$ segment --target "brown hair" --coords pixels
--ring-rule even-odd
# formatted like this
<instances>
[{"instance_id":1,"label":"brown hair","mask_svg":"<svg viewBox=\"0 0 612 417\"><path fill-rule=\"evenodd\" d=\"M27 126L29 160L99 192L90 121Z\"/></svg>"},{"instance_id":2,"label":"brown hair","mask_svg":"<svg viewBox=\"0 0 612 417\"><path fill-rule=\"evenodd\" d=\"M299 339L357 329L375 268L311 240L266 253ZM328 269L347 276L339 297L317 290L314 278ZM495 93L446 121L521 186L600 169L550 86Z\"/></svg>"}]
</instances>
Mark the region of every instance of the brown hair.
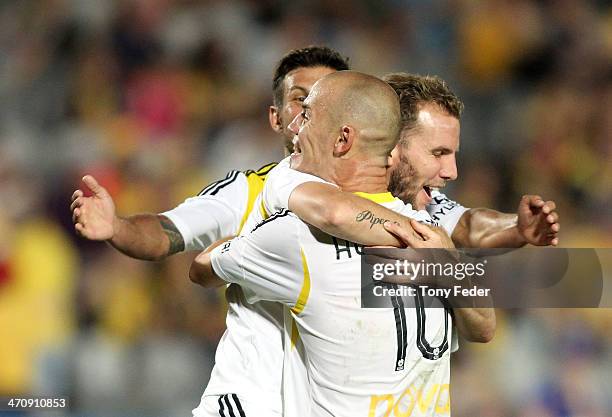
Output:
<instances>
[{"instance_id":1,"label":"brown hair","mask_svg":"<svg viewBox=\"0 0 612 417\"><path fill-rule=\"evenodd\" d=\"M402 131L416 128L418 113L422 105L429 103L435 103L442 109L455 118L459 119L463 110L464 106L462 102L450 89L445 81L436 76L424 76L416 74L400 73L392 73L384 76L383 80L389 84L395 91L399 97L401 113Z\"/></svg>"}]
</instances>

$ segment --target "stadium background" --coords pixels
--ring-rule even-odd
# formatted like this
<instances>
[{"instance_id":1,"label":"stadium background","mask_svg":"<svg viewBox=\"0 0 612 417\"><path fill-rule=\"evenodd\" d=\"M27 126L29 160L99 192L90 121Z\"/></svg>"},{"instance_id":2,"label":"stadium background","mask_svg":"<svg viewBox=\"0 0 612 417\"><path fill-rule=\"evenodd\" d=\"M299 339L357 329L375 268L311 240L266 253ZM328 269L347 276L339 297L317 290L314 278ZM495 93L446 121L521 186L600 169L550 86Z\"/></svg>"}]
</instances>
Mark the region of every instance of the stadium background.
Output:
<instances>
[{"instance_id":1,"label":"stadium background","mask_svg":"<svg viewBox=\"0 0 612 417\"><path fill-rule=\"evenodd\" d=\"M72 231L68 200L84 172L93 173L113 194L120 214L167 210L232 168L254 168L281 157L281 143L266 124L273 66L286 50L314 43L326 43L349 56L354 69L380 75L390 71L429 73L443 76L465 101L458 180L448 193L463 204L513 211L522 193L538 193L557 201L562 223L561 243L567 247L611 247L612 243L612 11L611 1L536 0L234 1L142 0L136 1L40 0L0 3L0 389L0 395L47 394L70 395L75 416L133 416L190 415L208 379L216 344L225 327L222 295L197 288L187 280L188 255L179 255L159 264L134 261L101 244L79 240ZM612 416L612 315L609 310L499 311L497 338L486 346L464 344L453 360L451 391L454 416Z\"/></svg>"}]
</instances>

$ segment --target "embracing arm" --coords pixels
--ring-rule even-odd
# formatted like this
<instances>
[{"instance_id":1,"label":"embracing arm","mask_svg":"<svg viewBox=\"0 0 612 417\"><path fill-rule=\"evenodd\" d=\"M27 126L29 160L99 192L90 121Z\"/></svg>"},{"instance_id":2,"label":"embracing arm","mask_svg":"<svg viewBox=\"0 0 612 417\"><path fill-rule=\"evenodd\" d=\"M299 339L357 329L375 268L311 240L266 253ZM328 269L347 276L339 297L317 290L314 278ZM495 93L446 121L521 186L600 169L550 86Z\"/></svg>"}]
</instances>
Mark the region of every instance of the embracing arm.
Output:
<instances>
[{"instance_id":1,"label":"embracing arm","mask_svg":"<svg viewBox=\"0 0 612 417\"><path fill-rule=\"evenodd\" d=\"M517 214L502 213L488 208L472 208L465 212L460 219L452 234L452 238L456 245L460 247L467 247L471 248L475 247L484 248L507 247L511 248L524 246L527 243L517 230Z\"/></svg>"},{"instance_id":2,"label":"embracing arm","mask_svg":"<svg viewBox=\"0 0 612 417\"><path fill-rule=\"evenodd\" d=\"M551 245L556 246L558 242L558 233L560 229L558 214L555 210L557 205L552 201L544 202L540 196L534 195L527 195L522 197L516 214L508 214L485 208L474 208L465 212L460 219L452 234L452 238L457 247L500 248L516 248L521 247L528 243L539 246Z\"/></svg>"},{"instance_id":3,"label":"embracing arm","mask_svg":"<svg viewBox=\"0 0 612 417\"><path fill-rule=\"evenodd\" d=\"M225 281L216 274L212 265L211 254L210 256L211 251L220 245L232 239L230 237L216 242L204 251L197 255L190 266L189 277L192 282L207 288L211 288L218 287L226 283Z\"/></svg>"},{"instance_id":4,"label":"embracing arm","mask_svg":"<svg viewBox=\"0 0 612 417\"><path fill-rule=\"evenodd\" d=\"M261 300L276 301L294 306L301 293L306 274L303 269L307 263L302 249L299 243L299 236L293 220L286 216L277 218L273 221L262 222L256 230L223 243L219 242L196 257L190 268L190 279L195 283L208 287L213 287L223 283L234 283L249 291L245 295L250 303Z\"/></svg>"},{"instance_id":5,"label":"embracing arm","mask_svg":"<svg viewBox=\"0 0 612 417\"><path fill-rule=\"evenodd\" d=\"M289 198L289 209L305 222L314 226L331 235L364 245L373 245L403 247L404 243L392 234L386 231L383 225L387 221L400 224L402 228L413 233L413 229L408 218L376 203L348 192L344 192L333 186L324 183L312 182L307 182L295 188Z\"/></svg>"}]
</instances>

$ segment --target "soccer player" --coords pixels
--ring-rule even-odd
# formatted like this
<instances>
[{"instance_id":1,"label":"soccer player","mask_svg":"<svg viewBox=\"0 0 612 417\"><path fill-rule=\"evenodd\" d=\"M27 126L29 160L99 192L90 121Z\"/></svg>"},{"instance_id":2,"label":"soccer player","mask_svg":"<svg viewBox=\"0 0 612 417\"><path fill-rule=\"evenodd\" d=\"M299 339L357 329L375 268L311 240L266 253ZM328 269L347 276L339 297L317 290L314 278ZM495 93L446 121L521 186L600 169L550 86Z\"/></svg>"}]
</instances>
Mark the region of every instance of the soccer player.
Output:
<instances>
[{"instance_id":1,"label":"soccer player","mask_svg":"<svg viewBox=\"0 0 612 417\"><path fill-rule=\"evenodd\" d=\"M117 249L132 257L149 260L159 260L182 250L201 250L218 239L237 234L241 229L249 212L253 209L255 199L272 164L257 171L238 172L232 171L225 179L215 182L201 192L199 196L187 200L176 208L161 214L140 214L126 218L116 216L113 201L107 192L90 176L84 177L84 183L93 193L93 197L84 197L82 190L75 191L71 207L77 232L88 239L106 240ZM219 407L240 409L239 398L245 391L259 404L265 404L265 410L271 414L279 409L277 391L271 388L280 375L274 373L283 349L277 348L279 316L278 307L271 307L272 314L263 307L261 312L250 310L243 312L243 298L238 288L230 286L227 293L230 310L228 317L228 328L235 326L239 329L232 338L226 334L219 348L215 368L204 397L212 397ZM274 105L270 107L269 117L272 128L283 136L287 148L293 135L288 128L289 123L301 109L301 101L305 98L314 82L325 74L348 68L346 61L334 51L319 46L289 52L279 63L274 78ZM325 204L323 209L308 213L308 208L321 202L319 194L299 191L293 194L302 200L305 213L316 216L307 221L322 229L334 233L340 237L364 244L402 245L403 241L388 234L380 223L371 229L367 224L347 223ZM372 217L393 219L394 212L377 212L378 206L366 200L351 200L352 194L344 193L337 207L348 207L358 213L368 209L375 211ZM253 357L253 350L269 351L269 358ZM246 346L241 340L251 340L252 344ZM394 220L402 222L403 217L397 216ZM354 215L349 213L350 221L354 220ZM257 386L262 393L252 388Z\"/></svg>"},{"instance_id":2,"label":"soccer player","mask_svg":"<svg viewBox=\"0 0 612 417\"><path fill-rule=\"evenodd\" d=\"M71 208L76 231L83 237L93 240L106 240L115 248L128 256L145 260L160 260L183 250L202 250L219 239L239 234L269 171L274 164L270 164L257 171L231 172L223 179L210 184L197 196L189 199L174 209L161 214L139 214L125 218L116 215L114 203L108 192L91 176L84 176L84 183L94 195L86 198L82 190L76 190L72 197ZM241 289L234 285L227 288L228 314L226 323L228 328L218 347L213 371L199 407L194 412L194 416L218 415L221 409L227 414L274 415L281 413L280 383L283 355L281 333L283 316L280 304L264 303L246 305ZM273 77L274 103L269 112L271 128L285 137L285 145L289 146L291 134L287 127L301 109L301 103L317 80L327 74L348 68L347 62L336 52L328 48L315 46L289 52L280 62ZM380 225L371 229L365 222L360 229L353 227L341 236L365 244L403 245L401 241L390 234ZM405 227L411 227L406 219L389 210L395 221L404 222ZM366 206L379 206L364 199ZM359 234L369 238L361 242ZM325 230L325 225L314 223ZM265 351L267 355L256 355Z\"/></svg>"},{"instance_id":3,"label":"soccer player","mask_svg":"<svg viewBox=\"0 0 612 417\"><path fill-rule=\"evenodd\" d=\"M176 208L162 214L139 214L125 218L117 216L112 198L91 176L84 176L84 183L94 194L85 198L81 189L74 192L71 207L77 233L91 240L106 240L115 248L129 256L146 260L159 260L183 250L202 250L219 239L238 234L254 204L268 172L276 164L269 164L256 171L231 171L226 178L214 182L200 192L198 196L188 199ZM226 333L218 347L215 366L201 404L194 412L195 416L210 415L218 416L221 409L227 415L281 415L280 383L282 360L282 313L279 305L274 305L269 311L262 302L253 308L243 308L243 296L238 286L230 286L226 293L229 309L226 326L233 331ZM270 107L269 116L271 127L284 138L286 147L291 147L291 134L286 128L301 109L301 103L317 80L327 74L348 68L347 61L338 53L328 48L315 46L292 51L282 58L274 74L273 89L274 105ZM266 353L258 356L257 351ZM212 404L213 410L206 409Z\"/></svg>"},{"instance_id":4,"label":"soccer player","mask_svg":"<svg viewBox=\"0 0 612 417\"><path fill-rule=\"evenodd\" d=\"M519 247L528 243L536 245L557 245L559 225L554 201L545 202L537 195L524 196L519 204L518 214L506 214L484 208L468 209L448 199L437 190L445 186L446 182L457 179L455 155L459 148L459 120L464 105L441 78L397 73L388 75L383 78L393 87L400 99L402 122L401 138L398 145L392 152L394 162L391 171L389 188L392 194L420 209L427 208L432 217L450 234L456 247ZM288 208L308 222L307 216L324 216L329 207L333 207L337 227L346 227L355 222L356 209L345 203L346 196L333 187L318 183L307 183L288 191ZM456 324L463 337L473 342L488 342L493 337L495 326L493 309L461 309L456 311ZM405 235L395 223L389 221L387 229L400 237ZM311 194L319 193L322 197L318 200L302 198L304 189Z\"/></svg>"},{"instance_id":5,"label":"soccer player","mask_svg":"<svg viewBox=\"0 0 612 417\"><path fill-rule=\"evenodd\" d=\"M554 201L544 202L541 197L534 195L524 196L519 204L518 214L507 214L484 208L467 209L450 200L439 192L447 182L457 179L455 155L459 148L459 120L464 105L441 78L433 76L424 76L402 73L392 73L382 77L399 95L403 126L400 141L392 154L394 162L390 178L390 191L404 201L409 201L419 208L427 207L433 218L440 221L458 247L519 247L529 243L535 245L558 245L559 218Z\"/></svg>"},{"instance_id":6,"label":"soccer player","mask_svg":"<svg viewBox=\"0 0 612 417\"><path fill-rule=\"evenodd\" d=\"M446 308L430 309L426 317L422 303L415 309L405 309L400 297L392 297L389 301L390 309L365 310L360 307L360 256L339 256L336 239L310 227L291 212L283 210L256 225L251 232L199 255L191 266L190 275L196 281L210 283L220 278L242 286L247 300L256 304L262 300L282 302L290 308L305 349L305 356L312 397L311 411L304 409L303 416L383 416L392 412L419 415L448 414L448 394L450 346L452 342L452 321ZM329 75L317 82L305 102L299 132L301 154L292 156L292 168L319 176L319 183L326 183L380 202L405 213L411 209L387 192L387 159L397 140L400 127L399 107L393 90L379 79L363 74L345 71ZM453 247L451 239L428 233L427 227L415 225L415 229L426 235L426 240L410 242L416 247ZM422 413L415 409L417 392L427 392L430 399ZM288 200L286 190L270 190L272 183L265 185L263 194L276 193ZM295 188L291 182L269 178L275 185L287 189Z\"/></svg>"},{"instance_id":7,"label":"soccer player","mask_svg":"<svg viewBox=\"0 0 612 417\"><path fill-rule=\"evenodd\" d=\"M172 210L159 214L138 214L127 217L116 216L114 203L107 191L90 175L83 177L84 185L94 194L86 198L80 189L73 193L71 208L76 232L87 239L108 241L114 248L129 256L145 260L161 260L173 254L186 250L202 250L219 239L238 234L257 196L261 190L266 175L275 164L267 164L258 170L230 171L227 176L205 187L197 196L190 198ZM274 76L273 89L274 105L270 107L269 116L272 129L284 137L286 152L291 152L291 134L287 134L287 126L301 109L301 102L318 79L331 72L348 69L348 63L340 54L326 47L311 47L289 52L280 62Z\"/></svg>"},{"instance_id":8,"label":"soccer player","mask_svg":"<svg viewBox=\"0 0 612 417\"><path fill-rule=\"evenodd\" d=\"M403 125L402 136L405 141L405 145L409 145L408 140L414 140L413 144L420 150L425 149L425 158L429 156L436 161L443 159L442 162L438 162L439 168L433 170L433 182L437 174L443 180L451 176L446 174L447 171L455 171L454 177L456 177L456 167L454 161L454 153L458 145L458 120L460 111L460 102L447 88L440 80L429 77L410 76L410 81L404 90L426 90L429 95L412 91L404 91L410 95L410 101L402 104L402 111L408 105L412 104L415 109L429 102L429 111L441 113L450 120L450 123L440 123L443 127L447 125L457 126L455 129L448 129L452 133L445 135L439 133L446 131L442 128L434 131L438 134L426 134L430 128L435 126L416 126L409 123L411 118L404 118L405 114L413 114L407 111L402 112ZM468 340L485 342L491 339L495 325L494 317L491 309L461 309L456 312L459 328ZM405 198L415 198L416 193L411 196L405 191L410 186L415 189L424 187L420 183L425 177L421 175L415 175L415 181L406 181L396 184L395 192ZM439 151L451 156L451 169L446 168L446 159L432 153ZM291 201L295 195L290 188L285 192L284 201ZM293 350L294 345L299 344L299 340L292 340L290 345L285 344L285 358L288 350ZM295 333L290 325L286 330L285 336L292 339ZM412 151L411 156L420 157L422 153ZM300 415L293 406L294 411L286 415ZM307 108L302 116L308 118ZM318 173L313 167L305 169ZM285 391L284 396L286 402L289 397ZM301 399L293 397L290 401L298 401ZM423 134L419 138L414 132ZM324 185L319 182L310 185ZM529 228L529 233L535 232ZM422 116L427 120L431 118ZM271 179L273 183L279 182ZM272 208L267 211L274 212ZM414 187L415 182L419 187ZM468 209L463 209L462 214ZM422 172L428 172L425 168ZM408 241L405 235L403 237ZM287 207L288 203L283 206Z\"/></svg>"},{"instance_id":9,"label":"soccer player","mask_svg":"<svg viewBox=\"0 0 612 417\"><path fill-rule=\"evenodd\" d=\"M458 247L489 247L510 248L521 247L528 243L540 246L558 244L559 218L554 201L544 201L539 195L526 195L521 198L516 214L508 214L485 208L467 208L449 199L439 191L449 181L455 180L458 176L455 155L459 148L460 120L463 104L441 79L437 77L395 73L383 77L396 91L400 99L403 126L399 143L392 153L393 161L390 178L390 190L393 195L413 204L419 209L426 209L431 215L447 232ZM341 237L344 228L349 228L353 224L359 200L324 184L311 183L302 185L294 190L289 201L289 209L310 224L329 224L326 231Z\"/></svg>"}]
</instances>

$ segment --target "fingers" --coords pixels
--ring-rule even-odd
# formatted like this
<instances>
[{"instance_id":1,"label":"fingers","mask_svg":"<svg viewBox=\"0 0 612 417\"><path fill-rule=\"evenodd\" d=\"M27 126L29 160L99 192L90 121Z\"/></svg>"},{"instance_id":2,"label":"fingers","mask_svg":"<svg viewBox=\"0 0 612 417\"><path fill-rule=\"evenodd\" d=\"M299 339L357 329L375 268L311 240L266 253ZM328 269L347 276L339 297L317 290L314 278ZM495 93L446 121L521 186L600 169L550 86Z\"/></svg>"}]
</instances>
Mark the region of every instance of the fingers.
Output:
<instances>
[{"instance_id":1,"label":"fingers","mask_svg":"<svg viewBox=\"0 0 612 417\"><path fill-rule=\"evenodd\" d=\"M80 189L76 189L78 190L75 190L71 197L71 201L73 201L80 197L81 197L85 194Z\"/></svg>"},{"instance_id":2,"label":"fingers","mask_svg":"<svg viewBox=\"0 0 612 417\"><path fill-rule=\"evenodd\" d=\"M547 201L542 209L543 213L546 215L545 220L548 225L549 231L549 237L553 239L549 243L554 246L558 245L558 239L555 235L560 231L559 216L558 212L554 211L556 208L556 204L552 201ZM555 240L557 243L553 243Z\"/></svg>"},{"instance_id":3,"label":"fingers","mask_svg":"<svg viewBox=\"0 0 612 417\"><path fill-rule=\"evenodd\" d=\"M84 183L95 195L100 196L106 192L106 191L103 187L99 185L97 181L93 176L89 175L85 175L82 179Z\"/></svg>"},{"instance_id":4,"label":"fingers","mask_svg":"<svg viewBox=\"0 0 612 417\"><path fill-rule=\"evenodd\" d=\"M75 208L72 213L72 219L73 223L75 223L79 222L79 218L81 214L81 212L80 208Z\"/></svg>"},{"instance_id":5,"label":"fingers","mask_svg":"<svg viewBox=\"0 0 612 417\"><path fill-rule=\"evenodd\" d=\"M403 228L400 227L396 222L387 221L382 225L388 232L396 236L400 240L404 242L405 244L409 245L411 238L410 234L405 232Z\"/></svg>"},{"instance_id":6,"label":"fingers","mask_svg":"<svg viewBox=\"0 0 612 417\"><path fill-rule=\"evenodd\" d=\"M78 208L75 208L72 215L72 219L74 226L75 230L79 236L86 237L86 223L85 219L81 218L82 212L81 208L76 207Z\"/></svg>"},{"instance_id":7,"label":"fingers","mask_svg":"<svg viewBox=\"0 0 612 417\"><path fill-rule=\"evenodd\" d=\"M544 206L544 202L540 195L524 195L522 198L521 202L526 204L530 207L540 208Z\"/></svg>"},{"instance_id":8,"label":"fingers","mask_svg":"<svg viewBox=\"0 0 612 417\"><path fill-rule=\"evenodd\" d=\"M556 205L554 201L548 201L542 205L542 211L545 215L546 214L552 213L556 208Z\"/></svg>"},{"instance_id":9,"label":"fingers","mask_svg":"<svg viewBox=\"0 0 612 417\"><path fill-rule=\"evenodd\" d=\"M403 228L399 224L392 222L388 221L383 224L385 230L394 235L405 244L410 247L413 247L420 238L415 235L414 231L411 230L409 231Z\"/></svg>"},{"instance_id":10,"label":"fingers","mask_svg":"<svg viewBox=\"0 0 612 417\"><path fill-rule=\"evenodd\" d=\"M83 236L84 232L84 226L79 223L75 223L75 231L76 231L78 235Z\"/></svg>"},{"instance_id":11,"label":"fingers","mask_svg":"<svg viewBox=\"0 0 612 417\"><path fill-rule=\"evenodd\" d=\"M414 219L410 220L411 225L416 232L423 236L425 240L431 239L435 234L435 233L428 225L424 224L421 223Z\"/></svg>"},{"instance_id":12,"label":"fingers","mask_svg":"<svg viewBox=\"0 0 612 417\"><path fill-rule=\"evenodd\" d=\"M84 204L83 198L79 197L73 201L70 206L70 210L73 211L74 211L75 208L80 207Z\"/></svg>"}]
</instances>

